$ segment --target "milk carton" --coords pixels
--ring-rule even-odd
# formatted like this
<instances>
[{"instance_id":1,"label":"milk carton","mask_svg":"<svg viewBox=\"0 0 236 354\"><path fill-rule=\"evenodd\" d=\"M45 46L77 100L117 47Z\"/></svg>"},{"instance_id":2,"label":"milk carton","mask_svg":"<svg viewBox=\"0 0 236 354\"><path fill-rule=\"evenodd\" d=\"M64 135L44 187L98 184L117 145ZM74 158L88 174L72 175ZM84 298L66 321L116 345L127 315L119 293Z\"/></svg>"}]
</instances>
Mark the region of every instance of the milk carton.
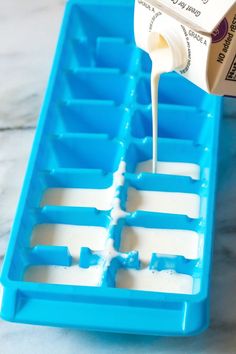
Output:
<instances>
[{"instance_id":1,"label":"milk carton","mask_svg":"<svg viewBox=\"0 0 236 354\"><path fill-rule=\"evenodd\" d=\"M206 91L218 95L236 96L236 0L141 0L136 0L135 5L135 38L137 46L150 53L150 37L153 45L154 34L161 35L169 46L175 62L175 70L188 79Z\"/></svg>"}]
</instances>

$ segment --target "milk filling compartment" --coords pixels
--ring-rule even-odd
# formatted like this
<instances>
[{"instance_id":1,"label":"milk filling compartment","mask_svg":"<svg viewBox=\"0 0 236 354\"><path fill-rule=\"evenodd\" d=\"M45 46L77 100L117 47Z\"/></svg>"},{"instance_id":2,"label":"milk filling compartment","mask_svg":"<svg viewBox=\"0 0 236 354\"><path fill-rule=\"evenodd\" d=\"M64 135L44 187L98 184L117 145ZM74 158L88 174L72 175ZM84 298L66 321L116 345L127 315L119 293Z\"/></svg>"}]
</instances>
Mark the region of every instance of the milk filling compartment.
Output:
<instances>
[{"instance_id":1,"label":"milk filling compartment","mask_svg":"<svg viewBox=\"0 0 236 354\"><path fill-rule=\"evenodd\" d=\"M99 210L107 210L111 209L112 205L112 197L113 188L111 187L106 189L95 189L73 188L54 188L48 189L45 193L41 202L42 207L47 205L52 206L82 207L91 207L95 208Z\"/></svg>"},{"instance_id":2,"label":"milk filling compartment","mask_svg":"<svg viewBox=\"0 0 236 354\"><path fill-rule=\"evenodd\" d=\"M199 195L190 193L177 193L171 192L153 191L149 191L137 190L131 187L128 192L127 211L132 212L139 210L153 212L172 214L185 215L191 218L196 219L200 216L200 199Z\"/></svg>"},{"instance_id":3,"label":"milk filling compartment","mask_svg":"<svg viewBox=\"0 0 236 354\"><path fill-rule=\"evenodd\" d=\"M116 286L119 288L123 288L137 290L150 291L170 293L189 294L193 294L193 278L188 275L177 273L172 270L164 270L160 271L152 270L147 268L140 270L125 270L121 269L118 273L116 279Z\"/></svg>"},{"instance_id":4,"label":"milk filling compartment","mask_svg":"<svg viewBox=\"0 0 236 354\"><path fill-rule=\"evenodd\" d=\"M197 232L189 230L173 229L164 229L140 227L128 226L123 229L121 240L121 252L128 252L134 249L138 251L141 262L147 265L150 261L153 253L158 253L168 255L182 256L188 259L195 260L199 258L200 252L200 240L199 235Z\"/></svg>"},{"instance_id":5,"label":"milk filling compartment","mask_svg":"<svg viewBox=\"0 0 236 354\"><path fill-rule=\"evenodd\" d=\"M85 269L80 267L76 264L69 267L57 266L37 266L29 267L26 272L24 278L25 281L32 282L45 283L67 285L93 286L99 286L101 275L101 270L100 266L92 266Z\"/></svg>"},{"instance_id":6,"label":"milk filling compartment","mask_svg":"<svg viewBox=\"0 0 236 354\"><path fill-rule=\"evenodd\" d=\"M55 246L66 246L69 251L71 256L75 259L79 259L81 247L87 247L93 250L103 250L104 248L107 236L107 230L105 227L91 226L74 225L56 224L45 224L41 225L38 225L34 228L31 241L31 246L34 247L38 245Z\"/></svg>"},{"instance_id":7,"label":"milk filling compartment","mask_svg":"<svg viewBox=\"0 0 236 354\"><path fill-rule=\"evenodd\" d=\"M184 199L184 193L179 193L182 206L178 205L175 193L148 191L133 191L135 198L132 197L132 189L129 189L127 204L127 211L122 210L120 203L120 188L124 186L126 165L122 160L118 169L113 175L113 185L105 190L84 189L80 196L81 189L68 189L66 196L69 205L73 205L77 195L80 195L78 205L96 206L107 205L111 211L110 216L110 224L108 228L102 227L71 225L58 225L54 224L38 225L34 230L31 243L32 247L40 245L66 246L74 260L71 267L54 266L33 266L28 268L25 274L25 280L30 281L57 284L92 286L101 286L103 281L103 275L109 267L113 259L119 256L119 252L114 249L114 240L108 237L110 229L117 224L120 219L127 216L131 212L144 207L151 211L155 205L155 212L158 204L163 213L168 205L178 207L174 211L175 213L182 212L197 217L197 211L193 211L191 207L193 201L191 194L186 194ZM122 234L120 251L124 254L138 250L142 268L151 261L151 255L156 252L168 255L182 256L188 259L196 259L198 255L199 236L196 232L185 230L163 230L143 228L134 228L125 227ZM140 290L158 291L182 293L191 293L193 278L184 274L180 274L169 270L157 271L143 268L139 270L121 269L117 273L117 287ZM183 163L167 163L163 162L158 166L161 173L186 175L196 179L200 178L198 165ZM97 265L85 269L80 267L78 262L80 255L81 247L87 247L99 255L100 259ZM137 167L136 172L138 173L150 167L152 160L141 162ZM57 189L46 192L42 204L46 204L51 193L55 193L55 200L61 201L61 196L56 196ZM170 195L175 203L168 203Z\"/></svg>"},{"instance_id":8,"label":"milk filling compartment","mask_svg":"<svg viewBox=\"0 0 236 354\"><path fill-rule=\"evenodd\" d=\"M56 266L29 266L25 273L24 278L27 281L57 284L92 286L101 286L103 279L103 275L113 259L120 254L115 250L113 239L109 238L109 230L117 223L120 218L124 217L128 214L121 209L119 195L119 188L124 185L124 175L126 168L125 162L121 161L118 169L113 175L113 183L110 188L103 190L83 189L82 195L80 195L81 189L59 189L63 192L58 197L57 193L58 189L52 189L47 191L43 198L42 207L48 203L59 203L67 201L67 205L72 206L76 202L80 206L94 206L98 203L103 203L104 199L109 200L108 206L107 210L111 210L110 216L111 220L109 228L87 226L67 225L38 225L34 230L32 237L31 246L43 245L54 246L67 246L74 263L70 267ZM80 253L82 247L87 247L95 252L100 256L100 260L96 266L91 266L88 268L81 268L78 264ZM75 200L77 195L79 195L79 201ZM108 198L104 198L105 194Z\"/></svg>"},{"instance_id":9,"label":"milk filling compartment","mask_svg":"<svg viewBox=\"0 0 236 354\"><path fill-rule=\"evenodd\" d=\"M119 166L117 170L113 175L113 184L109 188L101 189L77 188L50 188L46 190L43 196L41 203L41 207L48 206L56 206L79 207L86 207L95 208L99 210L105 211L112 210L112 218L115 223L123 214L120 208L120 203L119 198L117 199L118 188L124 184L124 178L123 174L125 173L126 166L124 161L122 161Z\"/></svg>"},{"instance_id":10,"label":"milk filling compartment","mask_svg":"<svg viewBox=\"0 0 236 354\"><path fill-rule=\"evenodd\" d=\"M158 160L156 173L159 174L166 174L170 175L183 176L190 177L194 180L199 180L200 178L200 166L196 164L191 163L175 162L167 162L159 161ZM138 164L135 172L138 173L147 172L149 173L152 169L153 160L148 160L142 162Z\"/></svg>"}]
</instances>

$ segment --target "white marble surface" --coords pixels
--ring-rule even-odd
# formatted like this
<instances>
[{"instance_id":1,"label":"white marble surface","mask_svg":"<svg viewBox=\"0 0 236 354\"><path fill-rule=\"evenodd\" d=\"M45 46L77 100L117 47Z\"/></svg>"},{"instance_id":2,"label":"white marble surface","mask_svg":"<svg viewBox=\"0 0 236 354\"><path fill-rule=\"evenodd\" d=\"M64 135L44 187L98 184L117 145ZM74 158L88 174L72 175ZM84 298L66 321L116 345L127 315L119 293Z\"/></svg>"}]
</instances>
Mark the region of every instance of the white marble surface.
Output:
<instances>
[{"instance_id":1,"label":"white marble surface","mask_svg":"<svg viewBox=\"0 0 236 354\"><path fill-rule=\"evenodd\" d=\"M213 269L211 327L207 332L197 337L184 339L178 339L96 333L88 333L75 330L49 328L12 324L0 321L0 354L23 354L55 353L59 354L74 353L88 354L99 353L138 353L142 354L165 353L232 354L236 353L236 208L236 105L232 100L228 100L221 132L220 168L219 176L216 230L216 240ZM1 79L0 92L0 202L0 257L2 261L8 240L11 225L31 145L37 118L50 67L52 57L57 38L65 1L61 0L43 0L39 1L25 0L0 0L0 75Z\"/></svg>"}]
</instances>

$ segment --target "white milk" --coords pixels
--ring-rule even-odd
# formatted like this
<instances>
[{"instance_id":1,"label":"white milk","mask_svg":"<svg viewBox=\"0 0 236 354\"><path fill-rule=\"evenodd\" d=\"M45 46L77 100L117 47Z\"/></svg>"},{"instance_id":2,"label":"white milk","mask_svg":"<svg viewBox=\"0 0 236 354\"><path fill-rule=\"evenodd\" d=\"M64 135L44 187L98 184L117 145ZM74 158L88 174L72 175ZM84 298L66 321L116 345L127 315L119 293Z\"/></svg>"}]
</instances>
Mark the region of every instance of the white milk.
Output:
<instances>
[{"instance_id":1,"label":"white milk","mask_svg":"<svg viewBox=\"0 0 236 354\"><path fill-rule=\"evenodd\" d=\"M119 188L124 185L124 174L126 170L126 165L124 161L121 161L117 171L114 172L113 177L113 183L111 187L104 189L75 188L50 188L45 192L41 202L42 207L47 205L54 206L79 207L87 207L94 208L105 211L111 210L111 224L116 225L119 219L127 215L127 213L122 210L120 204L119 192Z\"/></svg>"},{"instance_id":2,"label":"white milk","mask_svg":"<svg viewBox=\"0 0 236 354\"><path fill-rule=\"evenodd\" d=\"M190 163L169 162L165 162L159 161L157 165L157 170L155 171L159 174L165 174L172 175L185 176L190 177L195 180L199 180L200 176L200 166L196 164ZM152 164L153 162L152 160L148 160L142 162L138 164L136 169L136 173L146 172L150 172L152 168Z\"/></svg>"},{"instance_id":3,"label":"white milk","mask_svg":"<svg viewBox=\"0 0 236 354\"><path fill-rule=\"evenodd\" d=\"M158 74L153 70L152 69L151 80L151 90L152 110L152 114L153 134L153 154L152 171L153 173L157 173L157 166L158 150L157 152L158 146L158 102L158 90L160 75Z\"/></svg>"},{"instance_id":4,"label":"white milk","mask_svg":"<svg viewBox=\"0 0 236 354\"><path fill-rule=\"evenodd\" d=\"M199 236L197 232L192 231L188 230L166 229L158 229L139 227L125 227L122 233L121 252L129 252L132 250L138 250L141 262L147 264L151 261L152 253L156 253L168 255L182 256L188 259L194 260L199 258Z\"/></svg>"},{"instance_id":5,"label":"white milk","mask_svg":"<svg viewBox=\"0 0 236 354\"><path fill-rule=\"evenodd\" d=\"M24 280L30 282L35 282L53 284L78 285L85 286L99 286L101 277L101 270L100 266L94 266L85 269L81 268L77 265L73 265L69 267L57 266L35 266L29 267L26 271L24 276Z\"/></svg>"},{"instance_id":6,"label":"white milk","mask_svg":"<svg viewBox=\"0 0 236 354\"><path fill-rule=\"evenodd\" d=\"M80 254L81 247L87 247L93 250L104 250L105 244L107 237L107 229L103 227L87 226L76 225L58 224L42 224L44 225L39 225L34 228L32 236L31 245L33 247L39 245L64 246L68 247L71 257L78 259Z\"/></svg>"},{"instance_id":7,"label":"white milk","mask_svg":"<svg viewBox=\"0 0 236 354\"><path fill-rule=\"evenodd\" d=\"M41 202L42 207L46 205L55 206L80 207L91 207L96 208L99 210L110 210L112 206L113 188L112 187L105 189L93 189L71 188L51 188L46 191Z\"/></svg>"},{"instance_id":8,"label":"white milk","mask_svg":"<svg viewBox=\"0 0 236 354\"><path fill-rule=\"evenodd\" d=\"M36 226L33 232L31 244L32 247L39 245L64 246L68 247L69 252L73 258L73 263L77 263L69 267L57 266L35 266L29 267L25 273L24 279L27 281L44 283L73 285L94 286L99 286L101 282L102 270L100 265L89 267L91 268L86 269L79 267L78 260L80 255L81 247L87 247L93 250L102 250L104 249L107 237L107 229L103 227L69 225L63 224L44 224Z\"/></svg>"},{"instance_id":9,"label":"white milk","mask_svg":"<svg viewBox=\"0 0 236 354\"><path fill-rule=\"evenodd\" d=\"M121 202L119 196L119 188L123 186L124 184L125 179L124 174L126 171L126 163L123 161L121 161L118 170L114 173L113 182L112 206L110 207L112 208L111 213L111 226L117 224L119 220L120 219L128 215L128 213L121 209Z\"/></svg>"},{"instance_id":10,"label":"white milk","mask_svg":"<svg viewBox=\"0 0 236 354\"><path fill-rule=\"evenodd\" d=\"M200 198L198 195L189 193L162 192L158 191L147 191L137 190L131 187L128 192L127 206L127 210L131 212L138 210L154 212L175 214L186 215L191 218L198 218L200 210Z\"/></svg>"},{"instance_id":11,"label":"white milk","mask_svg":"<svg viewBox=\"0 0 236 354\"><path fill-rule=\"evenodd\" d=\"M158 146L158 141L157 143L158 135L158 89L160 77L162 73L168 72L173 70L172 55L171 57L170 49L167 43L162 36L152 33L149 38L149 51L150 57L152 61L151 84L151 92L152 112L153 134L153 157L152 172L157 173Z\"/></svg>"},{"instance_id":12,"label":"white milk","mask_svg":"<svg viewBox=\"0 0 236 354\"><path fill-rule=\"evenodd\" d=\"M118 272L116 280L116 286L119 288L138 290L151 291L171 293L188 294L193 294L193 278L188 275L176 273L175 271L171 270L156 271L146 268L142 270L126 270L122 269Z\"/></svg>"},{"instance_id":13,"label":"white milk","mask_svg":"<svg viewBox=\"0 0 236 354\"><path fill-rule=\"evenodd\" d=\"M100 257L99 265L101 270L101 274L99 284L99 286L101 286L104 279L103 278L105 273L108 269L113 259L119 256L119 252L116 251L114 247L114 240L110 238L108 239L107 239L105 247L103 251L99 252Z\"/></svg>"},{"instance_id":14,"label":"white milk","mask_svg":"<svg viewBox=\"0 0 236 354\"><path fill-rule=\"evenodd\" d=\"M112 205L111 216L111 225L117 225L118 221L122 218L126 217L129 213L128 213L123 210L122 211L120 199L117 197L115 197Z\"/></svg>"}]
</instances>

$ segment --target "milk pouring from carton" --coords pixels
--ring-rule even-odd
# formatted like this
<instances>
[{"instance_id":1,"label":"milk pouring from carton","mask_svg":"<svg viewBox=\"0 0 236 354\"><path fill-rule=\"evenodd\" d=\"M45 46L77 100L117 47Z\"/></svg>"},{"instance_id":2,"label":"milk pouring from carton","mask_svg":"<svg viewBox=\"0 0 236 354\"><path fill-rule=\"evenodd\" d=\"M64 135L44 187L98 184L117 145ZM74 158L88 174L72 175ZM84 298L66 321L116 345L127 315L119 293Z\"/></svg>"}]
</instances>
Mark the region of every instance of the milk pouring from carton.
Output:
<instances>
[{"instance_id":1,"label":"milk pouring from carton","mask_svg":"<svg viewBox=\"0 0 236 354\"><path fill-rule=\"evenodd\" d=\"M236 96L236 4L235 0L150 0L136 0L135 7L135 36L136 44L148 53L153 52L157 54L159 49L163 49L163 44L168 51L168 61L169 65L165 71L175 70L182 75L206 91L215 94L223 96ZM152 61L157 60L158 56L152 57Z\"/></svg>"}]
</instances>

